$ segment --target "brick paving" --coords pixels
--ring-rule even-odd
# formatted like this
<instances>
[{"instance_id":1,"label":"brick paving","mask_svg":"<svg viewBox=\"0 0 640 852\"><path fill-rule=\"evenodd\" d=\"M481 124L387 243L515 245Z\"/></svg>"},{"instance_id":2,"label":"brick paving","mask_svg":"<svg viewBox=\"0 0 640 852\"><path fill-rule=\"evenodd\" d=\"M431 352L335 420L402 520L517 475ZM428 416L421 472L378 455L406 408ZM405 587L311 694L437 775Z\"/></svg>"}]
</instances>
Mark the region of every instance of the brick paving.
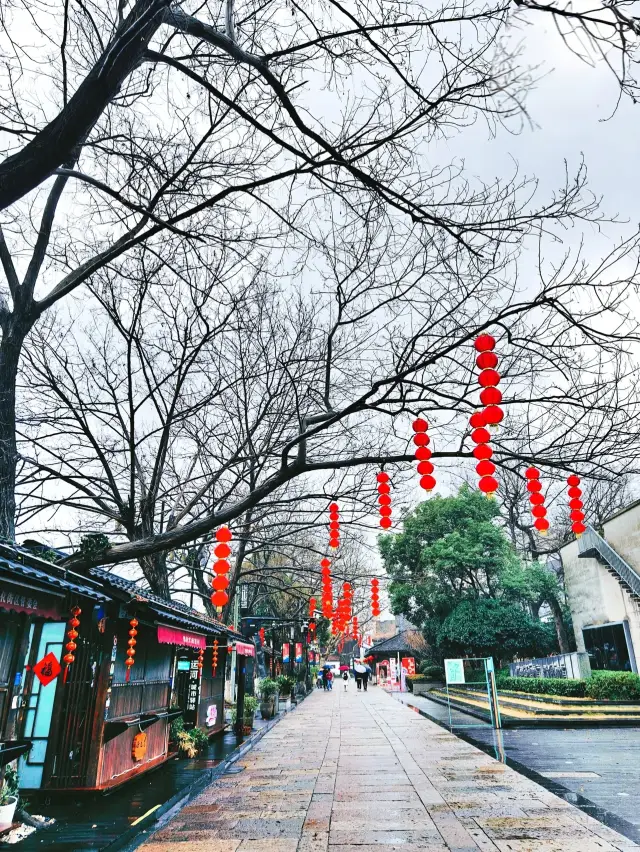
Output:
<instances>
[{"instance_id":1,"label":"brick paving","mask_svg":"<svg viewBox=\"0 0 640 852\"><path fill-rule=\"evenodd\" d=\"M539 786L396 701L378 688L360 694L351 683L349 691L315 692L268 733L242 760L244 771L218 780L143 845L144 852L419 852L629 852L640 847Z\"/></svg>"}]
</instances>

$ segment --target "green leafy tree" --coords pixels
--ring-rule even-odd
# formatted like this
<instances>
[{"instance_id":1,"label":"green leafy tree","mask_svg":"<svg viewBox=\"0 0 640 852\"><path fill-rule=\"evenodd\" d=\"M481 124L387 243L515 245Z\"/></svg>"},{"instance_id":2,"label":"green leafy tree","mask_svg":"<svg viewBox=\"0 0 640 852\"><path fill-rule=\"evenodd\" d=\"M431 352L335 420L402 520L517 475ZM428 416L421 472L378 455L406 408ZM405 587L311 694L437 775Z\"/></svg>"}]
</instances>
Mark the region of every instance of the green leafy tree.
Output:
<instances>
[{"instance_id":1,"label":"green leafy tree","mask_svg":"<svg viewBox=\"0 0 640 852\"><path fill-rule=\"evenodd\" d=\"M549 653L555 645L555 636L552 626L541 622L520 606L503 599L484 599L462 601L442 624L438 632L438 644L441 652L478 657L492 656L499 662L511 659L514 655L543 656Z\"/></svg>"},{"instance_id":2,"label":"green leafy tree","mask_svg":"<svg viewBox=\"0 0 640 852\"><path fill-rule=\"evenodd\" d=\"M389 592L393 612L404 615L424 629L427 639L433 643L444 619L463 601L497 597L500 592L500 578L507 571L516 572L520 563L511 544L496 522L500 514L497 504L464 485L455 497L435 497L421 504L405 520L403 533L380 538L380 549L387 572L391 580Z\"/></svg>"}]
</instances>

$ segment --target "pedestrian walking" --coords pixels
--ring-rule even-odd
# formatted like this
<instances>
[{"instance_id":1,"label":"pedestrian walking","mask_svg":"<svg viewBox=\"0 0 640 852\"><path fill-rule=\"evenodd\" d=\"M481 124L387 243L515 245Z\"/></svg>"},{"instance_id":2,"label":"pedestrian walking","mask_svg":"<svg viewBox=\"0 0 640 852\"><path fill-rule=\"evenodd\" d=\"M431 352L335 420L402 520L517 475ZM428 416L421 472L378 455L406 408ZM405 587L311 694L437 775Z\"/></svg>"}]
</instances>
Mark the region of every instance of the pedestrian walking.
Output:
<instances>
[{"instance_id":1,"label":"pedestrian walking","mask_svg":"<svg viewBox=\"0 0 640 852\"><path fill-rule=\"evenodd\" d=\"M361 673L356 670L354 675L356 684L358 690L362 690L362 677Z\"/></svg>"},{"instance_id":2,"label":"pedestrian walking","mask_svg":"<svg viewBox=\"0 0 640 852\"><path fill-rule=\"evenodd\" d=\"M367 669L362 675L362 682L364 690L365 691L367 691L367 687L370 674L370 670Z\"/></svg>"},{"instance_id":3,"label":"pedestrian walking","mask_svg":"<svg viewBox=\"0 0 640 852\"><path fill-rule=\"evenodd\" d=\"M347 691L349 676L348 671L343 671L342 676L344 687L345 692Z\"/></svg>"},{"instance_id":4,"label":"pedestrian walking","mask_svg":"<svg viewBox=\"0 0 640 852\"><path fill-rule=\"evenodd\" d=\"M333 674L332 669L328 669L327 672L327 689L332 692Z\"/></svg>"}]
</instances>

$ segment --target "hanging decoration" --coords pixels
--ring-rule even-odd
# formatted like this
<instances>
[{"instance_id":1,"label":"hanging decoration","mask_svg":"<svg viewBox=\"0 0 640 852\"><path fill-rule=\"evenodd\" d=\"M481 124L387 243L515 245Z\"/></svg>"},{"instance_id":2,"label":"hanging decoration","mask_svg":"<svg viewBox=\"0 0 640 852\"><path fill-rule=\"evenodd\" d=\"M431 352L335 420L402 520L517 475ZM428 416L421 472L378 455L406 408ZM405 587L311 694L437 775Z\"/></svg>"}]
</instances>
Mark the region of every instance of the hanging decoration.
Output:
<instances>
[{"instance_id":1,"label":"hanging decoration","mask_svg":"<svg viewBox=\"0 0 640 852\"><path fill-rule=\"evenodd\" d=\"M376 476L377 481L378 499L380 518L379 525L384 529L389 529L392 525L391 516L392 512L391 507L391 502L389 476L383 469Z\"/></svg>"},{"instance_id":2,"label":"hanging decoration","mask_svg":"<svg viewBox=\"0 0 640 852\"><path fill-rule=\"evenodd\" d=\"M352 621L352 637L357 643L359 636L359 625L357 616L353 616Z\"/></svg>"},{"instance_id":3,"label":"hanging decoration","mask_svg":"<svg viewBox=\"0 0 640 852\"><path fill-rule=\"evenodd\" d=\"M75 652L77 648L76 640L79 634L77 629L80 624L79 617L82 612L81 607L75 606L71 609L71 617L68 622L69 628L67 635L68 641L65 646L67 652L63 658L65 665L63 676L63 684L67 681L69 667L75 660Z\"/></svg>"},{"instance_id":4,"label":"hanging decoration","mask_svg":"<svg viewBox=\"0 0 640 852\"><path fill-rule=\"evenodd\" d=\"M309 619L313 619L316 609L316 604L317 602L315 597L311 597L309 601Z\"/></svg>"},{"instance_id":5,"label":"hanging decoration","mask_svg":"<svg viewBox=\"0 0 640 852\"><path fill-rule=\"evenodd\" d=\"M480 399L484 409L471 415L470 424L472 429L471 438L474 444L473 454L477 461L476 470L479 477L479 489L490 498L499 488L495 475L496 466L491 460L494 452L490 446L491 435L487 427L494 427L502 420L504 415L497 403L503 398L497 387L501 377L496 370L498 363L498 356L492 351L495 347L495 340L491 335L483 334L476 338L474 345L477 352L476 364L480 371L478 379L481 388Z\"/></svg>"},{"instance_id":6,"label":"hanging decoration","mask_svg":"<svg viewBox=\"0 0 640 852\"><path fill-rule=\"evenodd\" d=\"M322 612L324 617L328 619L332 619L333 609L333 598L331 572L331 561L327 558L323 558L321 561L322 602Z\"/></svg>"},{"instance_id":7,"label":"hanging decoration","mask_svg":"<svg viewBox=\"0 0 640 852\"><path fill-rule=\"evenodd\" d=\"M134 658L136 653L135 646L137 643L136 637L138 632L137 629L139 623L135 616L129 621L130 627L128 633L130 638L127 643L128 647L126 652L127 656L125 660L126 672L125 678L126 682L129 682L131 673L131 669L134 664L135 660Z\"/></svg>"},{"instance_id":8,"label":"hanging decoration","mask_svg":"<svg viewBox=\"0 0 640 852\"><path fill-rule=\"evenodd\" d=\"M420 475L420 485L425 491L430 492L436 487L436 481L433 475L434 469L431 459L432 453L428 446L430 439L427 433L428 427L428 422L423 418L420 417L413 421L412 427L414 432L413 441L416 448L415 457L418 462L417 471Z\"/></svg>"},{"instance_id":9,"label":"hanging decoration","mask_svg":"<svg viewBox=\"0 0 640 852\"><path fill-rule=\"evenodd\" d=\"M212 660L212 676L214 677L216 676L216 672L218 661L218 649L219 643L216 638L213 643Z\"/></svg>"},{"instance_id":10,"label":"hanging decoration","mask_svg":"<svg viewBox=\"0 0 640 852\"><path fill-rule=\"evenodd\" d=\"M570 514L570 519L572 523L572 532L579 538L586 530L586 526L584 522L585 516L583 510L582 491L580 487L581 478L574 474L567 478L569 502Z\"/></svg>"},{"instance_id":11,"label":"hanging decoration","mask_svg":"<svg viewBox=\"0 0 640 852\"><path fill-rule=\"evenodd\" d=\"M540 472L537 468L530 466L525 472L525 476L527 480L527 489L529 492L529 498L531 506L531 511L534 518L534 526L541 535L546 535L550 525L546 517L547 510L544 504L545 500L542 490L542 485L539 480Z\"/></svg>"},{"instance_id":12,"label":"hanging decoration","mask_svg":"<svg viewBox=\"0 0 640 852\"><path fill-rule=\"evenodd\" d=\"M373 617L378 617L381 613L379 601L379 582L378 578L372 578L371 583L371 609Z\"/></svg>"},{"instance_id":13,"label":"hanging decoration","mask_svg":"<svg viewBox=\"0 0 640 852\"><path fill-rule=\"evenodd\" d=\"M217 544L213 551L217 559L213 566L213 570L215 575L212 581L212 586L214 591L210 598L218 613L220 613L229 600L227 589L230 584L228 576L230 569L228 558L231 554L230 543L232 539L232 535L228 527L223 526L216 531L215 536Z\"/></svg>"},{"instance_id":14,"label":"hanging decoration","mask_svg":"<svg viewBox=\"0 0 640 852\"><path fill-rule=\"evenodd\" d=\"M338 503L334 501L329 504L329 547L336 549L339 545L340 531L339 508Z\"/></svg>"},{"instance_id":15,"label":"hanging decoration","mask_svg":"<svg viewBox=\"0 0 640 852\"><path fill-rule=\"evenodd\" d=\"M197 665L198 671L198 675L201 679L202 675L202 671L204 663L204 649L200 647L199 652Z\"/></svg>"}]
</instances>

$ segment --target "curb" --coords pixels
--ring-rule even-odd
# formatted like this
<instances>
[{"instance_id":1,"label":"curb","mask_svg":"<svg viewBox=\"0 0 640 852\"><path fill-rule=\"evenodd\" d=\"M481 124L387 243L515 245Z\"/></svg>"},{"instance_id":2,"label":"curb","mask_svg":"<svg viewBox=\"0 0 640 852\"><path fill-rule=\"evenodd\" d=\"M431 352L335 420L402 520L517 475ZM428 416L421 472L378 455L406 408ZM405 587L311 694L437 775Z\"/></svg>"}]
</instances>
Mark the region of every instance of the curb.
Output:
<instances>
[{"instance_id":1,"label":"curb","mask_svg":"<svg viewBox=\"0 0 640 852\"><path fill-rule=\"evenodd\" d=\"M165 825L185 806L208 786L221 776L237 761L247 753L274 727L288 714L294 711L307 696L305 695L297 704L268 722L229 754L220 764L210 769L203 769L195 780L178 791L167 801L144 817L116 840L101 848L100 852L132 852L157 831Z\"/></svg>"}]
</instances>

